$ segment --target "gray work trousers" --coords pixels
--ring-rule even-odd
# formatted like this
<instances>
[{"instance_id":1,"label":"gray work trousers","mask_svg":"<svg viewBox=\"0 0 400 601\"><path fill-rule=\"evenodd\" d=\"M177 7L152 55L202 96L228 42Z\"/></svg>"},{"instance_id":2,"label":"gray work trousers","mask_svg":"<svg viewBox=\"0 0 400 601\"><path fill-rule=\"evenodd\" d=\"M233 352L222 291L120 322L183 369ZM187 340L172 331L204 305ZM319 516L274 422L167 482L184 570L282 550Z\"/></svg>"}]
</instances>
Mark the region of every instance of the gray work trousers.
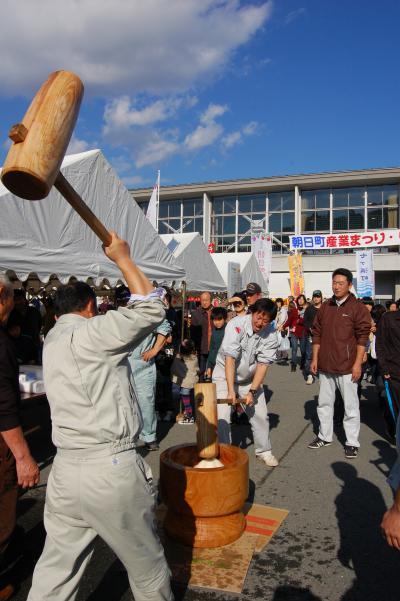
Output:
<instances>
[{"instance_id":1,"label":"gray work trousers","mask_svg":"<svg viewBox=\"0 0 400 601\"><path fill-rule=\"evenodd\" d=\"M269 417L263 388L260 388L255 396L253 406L246 406L245 410L252 430L256 455L271 450L271 445L269 433ZM219 442L227 444L231 444L231 428L230 423L231 409L231 405L225 404L218 404L218 432ZM215 380L217 391L217 398L222 399L227 397L228 392L225 380ZM235 391L240 398L244 398L252 385L250 383L245 385L235 385Z\"/></svg>"},{"instance_id":2,"label":"gray work trousers","mask_svg":"<svg viewBox=\"0 0 400 601\"><path fill-rule=\"evenodd\" d=\"M358 382L352 382L352 374L343 375L329 374L320 372L319 376L320 382L320 388L317 412L320 423L319 436L322 440L329 442L333 441L333 423L335 396L336 389L339 389L344 403L344 409L345 413L343 421L343 425L346 436L346 445L359 447L360 416L359 401L357 390Z\"/></svg>"},{"instance_id":3,"label":"gray work trousers","mask_svg":"<svg viewBox=\"0 0 400 601\"><path fill-rule=\"evenodd\" d=\"M28 601L72 601L76 598L80 581L93 552L97 534L108 544L126 568L135 601L172 601L173 597L170 586L170 574L161 544L155 531L153 511L154 503L151 470L133 448L110 456L110 450L90 454L90 450L60 451L56 455L48 482L44 515L44 523L47 534L44 549L35 568Z\"/></svg>"}]
</instances>

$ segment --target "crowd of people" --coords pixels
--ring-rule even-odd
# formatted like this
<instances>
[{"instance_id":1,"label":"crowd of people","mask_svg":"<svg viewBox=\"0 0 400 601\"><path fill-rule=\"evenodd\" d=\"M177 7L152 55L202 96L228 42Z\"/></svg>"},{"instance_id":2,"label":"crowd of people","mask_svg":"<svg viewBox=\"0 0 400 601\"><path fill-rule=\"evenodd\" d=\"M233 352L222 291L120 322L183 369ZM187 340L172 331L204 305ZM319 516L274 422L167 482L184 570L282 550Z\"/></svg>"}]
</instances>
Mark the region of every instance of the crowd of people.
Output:
<instances>
[{"instance_id":1,"label":"crowd of people","mask_svg":"<svg viewBox=\"0 0 400 601\"><path fill-rule=\"evenodd\" d=\"M106 298L98 305L94 291L83 281L61 286L46 307L29 305L23 290L15 290L5 276L0 276L0 486L0 557L5 564L16 521L17 484L27 488L39 483L39 469L28 448L19 421L18 364L40 363L43 357L46 390L53 422L52 438L58 450L48 482L45 512L46 544L34 574L29 600L70 598L93 551L93 539L98 533L113 549L126 567L135 599L172 600L168 570L160 542L153 532L151 510L154 494L150 469L135 450L139 437L149 452L158 450L157 422L161 420L186 425L195 423L194 387L197 382L215 382L218 397L230 402L218 405L218 433L220 442L230 443L233 423L248 422L253 435L255 456L270 469L279 464L272 451L264 387L269 366L275 362L295 372L299 366L307 386L319 380L318 409L319 433L307 448L317 451L333 443L335 404L339 398L343 406L343 426L346 437L344 452L346 459L356 459L360 446L360 389L363 378L375 385L389 437L394 438L400 401L400 303L389 301L385 307L369 298L358 300L352 292L352 272L337 268L332 275L332 297L324 300L320 290L314 290L310 300L302 293L296 298L263 298L261 287L252 281L223 302L214 303L211 292L201 292L198 306L181 315L172 306L171 291L155 289L130 258L128 245L114 234L111 245L105 249L107 256L118 265L128 285L119 287L113 302ZM400 463L395 464L390 479L395 495L394 505L385 515L381 526L389 544L400 549ZM96 491L100 487L111 492L102 496L102 506L98 507ZM117 512L112 502L116 493L120 503Z\"/></svg>"}]
</instances>

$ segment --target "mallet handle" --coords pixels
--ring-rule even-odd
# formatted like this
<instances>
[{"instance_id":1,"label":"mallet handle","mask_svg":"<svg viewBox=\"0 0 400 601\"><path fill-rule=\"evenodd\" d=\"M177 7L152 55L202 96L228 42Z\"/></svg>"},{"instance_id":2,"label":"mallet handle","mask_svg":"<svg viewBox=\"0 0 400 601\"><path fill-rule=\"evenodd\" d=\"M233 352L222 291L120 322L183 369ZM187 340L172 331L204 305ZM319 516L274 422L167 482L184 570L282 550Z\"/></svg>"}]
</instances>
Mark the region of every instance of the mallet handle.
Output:
<instances>
[{"instance_id":1,"label":"mallet handle","mask_svg":"<svg viewBox=\"0 0 400 601\"><path fill-rule=\"evenodd\" d=\"M224 404L235 405L245 403L245 399L236 398L234 402L230 399L217 399L217 404Z\"/></svg>"},{"instance_id":2,"label":"mallet handle","mask_svg":"<svg viewBox=\"0 0 400 601\"><path fill-rule=\"evenodd\" d=\"M61 194L100 239L106 247L111 244L111 235L109 232L78 194L71 185L60 172L59 172L54 183L54 185Z\"/></svg>"}]
</instances>

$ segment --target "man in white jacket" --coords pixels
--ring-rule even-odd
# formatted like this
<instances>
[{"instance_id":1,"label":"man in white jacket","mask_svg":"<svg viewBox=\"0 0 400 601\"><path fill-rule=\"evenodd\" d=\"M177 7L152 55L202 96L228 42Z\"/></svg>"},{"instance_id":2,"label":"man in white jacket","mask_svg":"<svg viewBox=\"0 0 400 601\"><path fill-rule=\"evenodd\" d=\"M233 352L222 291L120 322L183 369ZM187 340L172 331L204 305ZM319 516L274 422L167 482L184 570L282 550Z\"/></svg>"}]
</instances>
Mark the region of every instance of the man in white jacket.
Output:
<instances>
[{"instance_id":1,"label":"man in white jacket","mask_svg":"<svg viewBox=\"0 0 400 601\"><path fill-rule=\"evenodd\" d=\"M94 550L94 542L98 534L111 547L126 568L135 601L169 601L173 599L170 584L170 575L161 544L155 532L153 515L154 495L150 468L135 451L135 443L142 427L142 420L132 384L132 376L127 358L133 347L162 322L165 312L160 296L131 258L128 244L112 233L112 241L104 253L119 267L132 295L127 307L97 317L95 297L90 287L82 282L63 286L56 292L55 303L57 323L45 339L43 358L45 387L50 406L53 427L52 436L57 452L48 482L44 519L47 536L43 552L35 568L28 601L73 601L76 597L80 580Z\"/></svg>"},{"instance_id":2,"label":"man in white jacket","mask_svg":"<svg viewBox=\"0 0 400 601\"><path fill-rule=\"evenodd\" d=\"M275 361L278 347L278 338L275 328L272 323L276 316L277 308L274 302L269 299L258 299L250 308L250 314L232 319L226 326L224 338L218 353L212 380L216 385L218 398L225 398L235 401L237 396L245 399L245 408L253 433L256 458L261 460L269 467L277 467L278 461L272 453L269 432L269 420L266 402L263 388L263 384L269 365ZM226 404L218 404L218 434L220 442L230 444L231 440L230 423L230 406Z\"/></svg>"}]
</instances>

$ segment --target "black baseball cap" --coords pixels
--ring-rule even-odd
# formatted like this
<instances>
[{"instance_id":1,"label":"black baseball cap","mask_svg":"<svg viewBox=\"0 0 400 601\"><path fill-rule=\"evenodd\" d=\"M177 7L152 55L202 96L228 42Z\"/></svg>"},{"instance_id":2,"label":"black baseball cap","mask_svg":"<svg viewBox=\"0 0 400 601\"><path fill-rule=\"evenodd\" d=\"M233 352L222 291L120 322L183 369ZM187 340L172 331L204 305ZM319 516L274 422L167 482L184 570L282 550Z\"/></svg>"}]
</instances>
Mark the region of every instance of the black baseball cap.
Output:
<instances>
[{"instance_id":1,"label":"black baseball cap","mask_svg":"<svg viewBox=\"0 0 400 601\"><path fill-rule=\"evenodd\" d=\"M317 297L318 297L322 298L322 292L319 290L315 290L314 292L313 290L312 298Z\"/></svg>"},{"instance_id":2,"label":"black baseball cap","mask_svg":"<svg viewBox=\"0 0 400 601\"><path fill-rule=\"evenodd\" d=\"M128 287L124 285L119 285L115 290L115 296L116 300L121 302L128 301L130 298L130 291Z\"/></svg>"},{"instance_id":3,"label":"black baseball cap","mask_svg":"<svg viewBox=\"0 0 400 601\"><path fill-rule=\"evenodd\" d=\"M256 283L253 282L248 284L245 291L247 295L252 295L257 293L261 293L262 291L261 287Z\"/></svg>"}]
</instances>

